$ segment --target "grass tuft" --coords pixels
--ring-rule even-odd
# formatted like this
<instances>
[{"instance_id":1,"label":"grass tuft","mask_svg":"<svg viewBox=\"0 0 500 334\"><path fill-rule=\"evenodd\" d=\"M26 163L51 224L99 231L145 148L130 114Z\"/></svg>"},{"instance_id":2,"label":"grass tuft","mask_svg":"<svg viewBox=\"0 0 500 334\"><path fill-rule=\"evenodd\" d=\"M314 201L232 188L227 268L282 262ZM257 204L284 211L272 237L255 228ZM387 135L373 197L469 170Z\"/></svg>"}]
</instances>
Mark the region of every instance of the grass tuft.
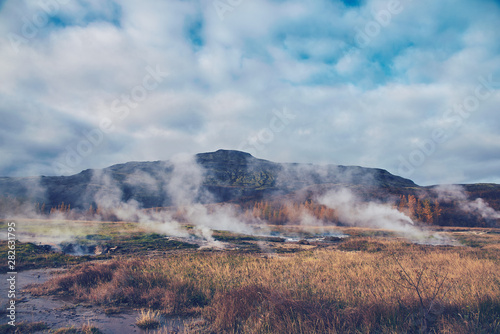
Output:
<instances>
[{"instance_id":1,"label":"grass tuft","mask_svg":"<svg viewBox=\"0 0 500 334\"><path fill-rule=\"evenodd\" d=\"M26 322L21 322L16 324L16 326L13 326L8 324L4 324L0 325L0 333L6 333L4 334L15 333L31 333L45 330L49 329L49 327L46 323L42 322L34 322L30 323Z\"/></svg>"},{"instance_id":2,"label":"grass tuft","mask_svg":"<svg viewBox=\"0 0 500 334\"><path fill-rule=\"evenodd\" d=\"M54 331L53 333L56 334L102 334L102 332L95 326L89 322L87 324L83 324L80 329L75 327L75 326L60 328Z\"/></svg>"},{"instance_id":3,"label":"grass tuft","mask_svg":"<svg viewBox=\"0 0 500 334\"><path fill-rule=\"evenodd\" d=\"M144 329L155 329L159 327L161 323L161 319L160 312L149 309L148 311L142 310L140 315L137 319L136 324L139 328Z\"/></svg>"}]
</instances>

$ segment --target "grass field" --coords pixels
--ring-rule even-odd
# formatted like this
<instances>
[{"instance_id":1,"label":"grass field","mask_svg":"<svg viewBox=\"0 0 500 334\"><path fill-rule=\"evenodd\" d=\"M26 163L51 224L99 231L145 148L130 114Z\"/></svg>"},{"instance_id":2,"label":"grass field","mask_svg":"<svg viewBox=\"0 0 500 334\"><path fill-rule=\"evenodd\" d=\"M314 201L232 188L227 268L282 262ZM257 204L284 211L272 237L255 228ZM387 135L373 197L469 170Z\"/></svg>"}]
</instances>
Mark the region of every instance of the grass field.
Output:
<instances>
[{"instance_id":1,"label":"grass field","mask_svg":"<svg viewBox=\"0 0 500 334\"><path fill-rule=\"evenodd\" d=\"M170 239L130 224L122 230L112 225L92 229L91 238L81 237L86 242L97 242L120 246L116 252L98 256L74 256L51 252L40 253L34 244L21 244L20 258L39 266L52 267L52 257L62 257L60 265L67 265L69 270L45 283L29 288L32 295L55 295L98 306L110 312L125 307L132 307L163 316L186 315L198 320L186 324L185 333L500 333L500 231L496 229L439 229L439 233L456 240L461 246L435 246L414 244L395 237L390 231L335 227L330 229L350 237L328 239L324 241L306 240L285 243L281 237L263 237L247 236L221 231L213 235L224 244L225 249L204 248L185 242ZM303 236L314 236L314 231L306 233L291 227L282 233ZM272 227L277 233L280 227Z\"/></svg>"}]
</instances>

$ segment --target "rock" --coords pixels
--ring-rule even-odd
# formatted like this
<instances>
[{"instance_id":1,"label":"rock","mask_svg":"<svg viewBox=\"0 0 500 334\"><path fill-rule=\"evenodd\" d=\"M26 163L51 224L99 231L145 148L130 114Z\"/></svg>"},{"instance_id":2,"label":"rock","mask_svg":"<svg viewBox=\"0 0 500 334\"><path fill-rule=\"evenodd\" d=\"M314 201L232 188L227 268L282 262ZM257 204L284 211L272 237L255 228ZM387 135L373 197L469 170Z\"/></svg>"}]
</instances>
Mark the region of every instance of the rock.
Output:
<instances>
[{"instance_id":1,"label":"rock","mask_svg":"<svg viewBox=\"0 0 500 334\"><path fill-rule=\"evenodd\" d=\"M94 254L98 255L107 254L109 250L110 249L106 246L102 245L97 245L94 250Z\"/></svg>"}]
</instances>

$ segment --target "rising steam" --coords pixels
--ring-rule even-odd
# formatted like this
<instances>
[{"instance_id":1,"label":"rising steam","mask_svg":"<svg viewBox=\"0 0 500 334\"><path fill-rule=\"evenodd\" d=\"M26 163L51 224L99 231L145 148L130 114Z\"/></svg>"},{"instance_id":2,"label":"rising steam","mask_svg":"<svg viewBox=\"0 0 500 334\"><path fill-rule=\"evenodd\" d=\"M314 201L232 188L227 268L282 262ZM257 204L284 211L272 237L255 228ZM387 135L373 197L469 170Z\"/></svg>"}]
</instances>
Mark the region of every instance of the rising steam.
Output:
<instances>
[{"instance_id":1,"label":"rising steam","mask_svg":"<svg viewBox=\"0 0 500 334\"><path fill-rule=\"evenodd\" d=\"M478 198L472 201L469 198L463 187L458 185L441 185L436 187L431 190L438 196L438 200L448 203L452 202L457 203L459 208L466 213L479 214L483 219L488 220L496 220L500 219L500 213L489 206L482 198Z\"/></svg>"},{"instance_id":2,"label":"rising steam","mask_svg":"<svg viewBox=\"0 0 500 334\"><path fill-rule=\"evenodd\" d=\"M421 229L417 228L411 218L387 204L372 202L364 202L360 200L347 188L341 188L343 189L331 191L321 196L317 199L319 203L335 210L341 221L346 224L353 226L387 229L398 232L411 239L421 239L427 235Z\"/></svg>"}]
</instances>

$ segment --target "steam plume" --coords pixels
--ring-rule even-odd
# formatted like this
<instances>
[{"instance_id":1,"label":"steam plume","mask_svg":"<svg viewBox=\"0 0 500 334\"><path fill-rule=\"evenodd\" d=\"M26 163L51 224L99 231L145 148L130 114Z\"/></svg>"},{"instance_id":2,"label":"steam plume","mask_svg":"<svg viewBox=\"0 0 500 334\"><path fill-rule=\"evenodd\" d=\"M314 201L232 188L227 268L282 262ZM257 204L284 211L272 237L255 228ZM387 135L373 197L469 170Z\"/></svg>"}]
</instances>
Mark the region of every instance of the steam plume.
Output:
<instances>
[{"instance_id":1,"label":"steam plume","mask_svg":"<svg viewBox=\"0 0 500 334\"><path fill-rule=\"evenodd\" d=\"M459 208L463 211L468 213L479 214L483 219L490 220L495 220L500 219L500 213L489 206L481 197L471 201L465 190L462 186L456 185L441 185L436 187L432 191L437 195L439 200L447 203L454 202L458 204Z\"/></svg>"},{"instance_id":2,"label":"steam plume","mask_svg":"<svg viewBox=\"0 0 500 334\"><path fill-rule=\"evenodd\" d=\"M416 227L411 218L387 204L372 202L362 202L346 187L341 189L328 192L317 199L319 203L335 210L341 221L352 226L387 229L395 231L411 239L421 239L427 237L427 233Z\"/></svg>"}]
</instances>

